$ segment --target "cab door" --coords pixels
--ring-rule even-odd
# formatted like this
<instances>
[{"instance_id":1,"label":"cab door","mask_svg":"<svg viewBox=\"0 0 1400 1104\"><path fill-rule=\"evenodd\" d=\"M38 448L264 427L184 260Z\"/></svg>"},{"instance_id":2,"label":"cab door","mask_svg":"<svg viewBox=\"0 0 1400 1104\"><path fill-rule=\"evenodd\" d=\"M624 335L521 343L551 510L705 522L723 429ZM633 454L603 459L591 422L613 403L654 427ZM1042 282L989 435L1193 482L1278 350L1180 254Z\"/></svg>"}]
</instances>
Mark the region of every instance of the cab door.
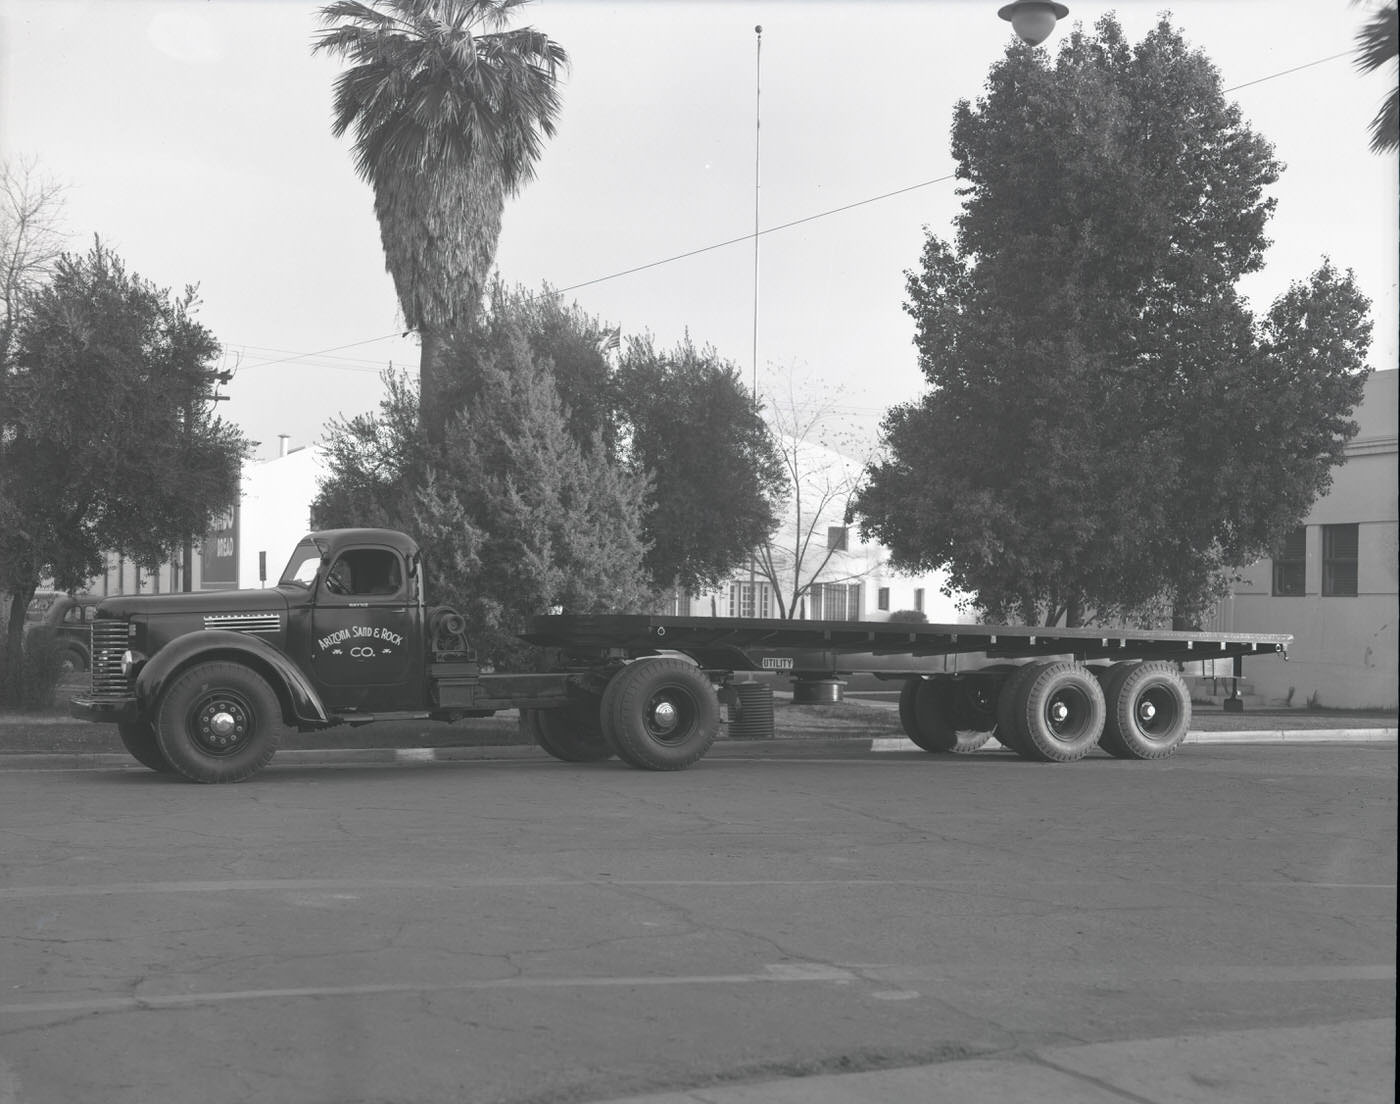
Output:
<instances>
[{"instance_id":1,"label":"cab door","mask_svg":"<svg viewBox=\"0 0 1400 1104\"><path fill-rule=\"evenodd\" d=\"M335 558L320 574L312 617L310 646L312 674L329 707L359 709L367 712L421 708L419 696L423 643L417 630L411 581L402 556L395 549L380 547L339 549Z\"/></svg>"}]
</instances>

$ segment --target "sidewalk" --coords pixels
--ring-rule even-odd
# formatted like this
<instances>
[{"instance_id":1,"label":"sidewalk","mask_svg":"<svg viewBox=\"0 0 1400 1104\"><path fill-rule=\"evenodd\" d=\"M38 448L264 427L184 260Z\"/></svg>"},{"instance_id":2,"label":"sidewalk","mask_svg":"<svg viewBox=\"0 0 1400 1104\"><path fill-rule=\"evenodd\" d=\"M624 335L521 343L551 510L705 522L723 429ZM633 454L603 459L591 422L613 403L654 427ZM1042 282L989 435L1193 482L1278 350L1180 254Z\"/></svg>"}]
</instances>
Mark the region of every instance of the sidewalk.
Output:
<instances>
[{"instance_id":1,"label":"sidewalk","mask_svg":"<svg viewBox=\"0 0 1400 1104\"><path fill-rule=\"evenodd\" d=\"M1256 1029L1106 1043L1046 1047L1035 1051L969 1058L929 1065L860 1073L809 1076L768 1082L715 1086L614 1099L605 1104L962 1104L973 1101L995 1101L999 1104L1121 1104L1129 1100L1155 1104L1201 1104L1227 1100L1234 1104L1277 1104L1282 1101L1316 1101L1331 1104L1368 1104L1394 1100L1396 1021L1392 1018L1313 1026Z\"/></svg>"}]
</instances>

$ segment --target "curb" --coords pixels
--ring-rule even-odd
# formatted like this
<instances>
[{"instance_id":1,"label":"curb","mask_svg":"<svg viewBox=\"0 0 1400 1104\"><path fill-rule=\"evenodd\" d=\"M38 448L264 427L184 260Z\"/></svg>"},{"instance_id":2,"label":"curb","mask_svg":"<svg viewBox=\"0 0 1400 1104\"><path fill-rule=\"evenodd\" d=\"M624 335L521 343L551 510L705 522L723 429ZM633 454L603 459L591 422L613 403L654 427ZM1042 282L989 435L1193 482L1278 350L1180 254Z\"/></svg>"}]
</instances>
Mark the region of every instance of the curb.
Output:
<instances>
[{"instance_id":1,"label":"curb","mask_svg":"<svg viewBox=\"0 0 1400 1104\"><path fill-rule=\"evenodd\" d=\"M499 745L450 747L280 749L273 764L278 766L387 765L513 760L565 766L534 745ZM1397 742L1397 728L1379 729L1275 730L1188 733L1183 743L1209 745L1284 743L1300 744ZM863 751L927 753L905 737L874 737L867 742L864 738L781 740L726 740L719 748L729 749L732 757L752 757L782 749L792 757L811 752L858 754ZM0 770L87 769L132 768L140 767L126 752L73 751L0 753ZM975 754L1002 754L1006 749L991 741Z\"/></svg>"},{"instance_id":2,"label":"curb","mask_svg":"<svg viewBox=\"0 0 1400 1104\"><path fill-rule=\"evenodd\" d=\"M1236 731L1191 731L1183 740L1183 744L1244 744L1277 743L1311 744L1320 743L1392 742L1397 740L1397 728L1374 729L1307 729ZM905 737L874 738L871 750L878 752L905 751L921 751L919 747ZM1000 745L988 746L989 750L1002 751Z\"/></svg>"}]
</instances>

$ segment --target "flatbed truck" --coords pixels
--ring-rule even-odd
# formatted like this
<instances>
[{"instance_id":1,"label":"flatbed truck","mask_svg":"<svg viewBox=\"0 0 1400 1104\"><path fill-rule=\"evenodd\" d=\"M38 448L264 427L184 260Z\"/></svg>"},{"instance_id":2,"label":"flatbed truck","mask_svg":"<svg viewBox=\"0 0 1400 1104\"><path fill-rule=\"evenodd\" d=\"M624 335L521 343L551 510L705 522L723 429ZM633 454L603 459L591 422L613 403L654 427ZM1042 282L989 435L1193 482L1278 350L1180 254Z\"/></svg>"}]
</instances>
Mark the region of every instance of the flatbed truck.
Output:
<instances>
[{"instance_id":1,"label":"flatbed truck","mask_svg":"<svg viewBox=\"0 0 1400 1104\"><path fill-rule=\"evenodd\" d=\"M1028 760L1074 762L1098 747L1122 759L1160 759L1175 753L1190 724L1191 699L1179 665L1201 659L1232 659L1235 678L1244 657L1286 654L1287 635L1152 632L1122 629L675 617L638 614L540 615L521 636L549 658L544 671L500 672L482 664L469 645L462 616L451 607L427 605L424 557L409 535L381 528L314 531L299 542L274 588L104 598L92 624L91 689L70 702L74 717L116 725L125 749L142 765L201 783L242 782L270 763L285 725L306 732L393 719L457 720L517 709L522 727L549 755L571 763L617 758L640 770L679 770L700 761L719 733L723 717L743 714L757 673L785 672L793 681L795 702L831 699L845 676L866 672L900 684L900 724L916 745L930 752L968 752L994 738Z\"/></svg>"}]
</instances>

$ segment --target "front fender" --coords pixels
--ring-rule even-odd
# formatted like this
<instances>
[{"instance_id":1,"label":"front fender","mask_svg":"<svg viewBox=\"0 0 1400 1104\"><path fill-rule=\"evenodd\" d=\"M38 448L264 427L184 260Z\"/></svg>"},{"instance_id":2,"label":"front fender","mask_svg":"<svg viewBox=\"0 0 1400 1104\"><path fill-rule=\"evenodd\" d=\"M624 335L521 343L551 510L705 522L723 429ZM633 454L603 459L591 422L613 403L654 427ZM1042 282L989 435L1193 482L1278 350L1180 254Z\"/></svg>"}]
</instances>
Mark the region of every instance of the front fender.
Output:
<instances>
[{"instance_id":1,"label":"front fender","mask_svg":"<svg viewBox=\"0 0 1400 1104\"><path fill-rule=\"evenodd\" d=\"M269 680L283 705L287 723L329 724L328 714L317 693L300 669L283 653L260 638L229 630L212 629L180 636L162 648L143 665L136 681L136 694L143 715L153 716L156 705L172 680L198 662L221 660L244 663Z\"/></svg>"}]
</instances>

